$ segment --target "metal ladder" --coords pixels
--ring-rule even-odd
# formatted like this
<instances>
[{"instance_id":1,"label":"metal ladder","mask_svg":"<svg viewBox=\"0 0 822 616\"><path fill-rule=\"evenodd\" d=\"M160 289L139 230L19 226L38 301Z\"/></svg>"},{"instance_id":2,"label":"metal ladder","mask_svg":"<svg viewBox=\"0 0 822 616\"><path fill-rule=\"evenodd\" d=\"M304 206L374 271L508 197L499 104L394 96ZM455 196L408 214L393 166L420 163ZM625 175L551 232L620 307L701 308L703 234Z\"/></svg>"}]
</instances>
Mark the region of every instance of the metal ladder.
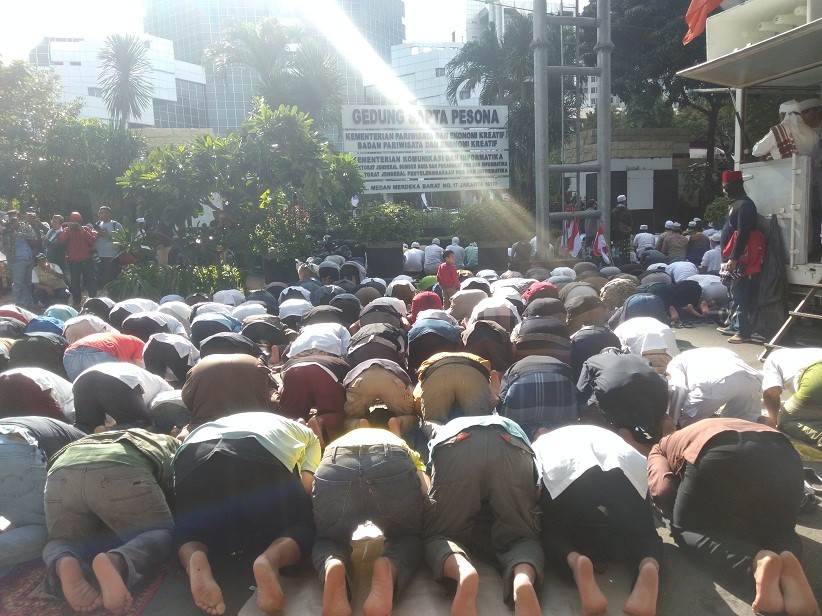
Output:
<instances>
[{"instance_id":1,"label":"metal ladder","mask_svg":"<svg viewBox=\"0 0 822 616\"><path fill-rule=\"evenodd\" d=\"M822 321L822 315L806 311L813 303L818 291L822 288L822 278L820 281L814 284L808 285L808 291L793 311L788 311L788 317L785 322L769 342L764 344L765 350L759 355L758 359L763 363L772 350L783 348L779 343L789 330L798 318L807 318Z\"/></svg>"}]
</instances>

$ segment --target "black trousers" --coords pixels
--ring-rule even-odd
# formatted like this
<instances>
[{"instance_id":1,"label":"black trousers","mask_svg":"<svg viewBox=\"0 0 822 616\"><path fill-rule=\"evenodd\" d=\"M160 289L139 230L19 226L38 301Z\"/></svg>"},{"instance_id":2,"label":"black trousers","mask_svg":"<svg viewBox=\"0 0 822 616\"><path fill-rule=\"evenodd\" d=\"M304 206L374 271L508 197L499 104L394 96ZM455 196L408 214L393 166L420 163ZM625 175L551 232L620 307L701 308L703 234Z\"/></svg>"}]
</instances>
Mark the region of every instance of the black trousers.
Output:
<instances>
[{"instance_id":1,"label":"black trousers","mask_svg":"<svg viewBox=\"0 0 822 616\"><path fill-rule=\"evenodd\" d=\"M185 381L188 370L190 369L188 356L181 358L179 354L172 344L153 339L145 345L143 353L143 359L146 370L165 379L167 369L171 371L181 384Z\"/></svg>"},{"instance_id":2,"label":"black trousers","mask_svg":"<svg viewBox=\"0 0 822 616\"><path fill-rule=\"evenodd\" d=\"M152 418L143 399L143 391L141 385L132 388L117 378L104 373L92 370L81 374L73 384L74 401L76 413L75 423L80 430L90 433L97 427L105 423L105 415L108 414L118 425L117 429L126 429L132 427L146 428L152 425Z\"/></svg>"},{"instance_id":3,"label":"black trousers","mask_svg":"<svg viewBox=\"0 0 822 616\"><path fill-rule=\"evenodd\" d=\"M229 441L209 441L185 446L174 461L175 477L177 538L180 544L192 541L204 542L211 550L223 555L250 550L260 553L279 537L290 537L297 543L303 556L311 552L315 534L311 500L304 489L297 471L292 472L252 437Z\"/></svg>"},{"instance_id":4,"label":"black trousers","mask_svg":"<svg viewBox=\"0 0 822 616\"><path fill-rule=\"evenodd\" d=\"M760 432L734 432L718 435L708 442L694 465L686 464L684 476L677 493L672 522L672 535L680 546L691 550L715 568L729 570L735 576L752 581L750 574L753 558L761 550L801 552L801 542L795 530L796 519L803 496L803 468L801 459L786 437L778 433Z\"/></svg>"},{"instance_id":5,"label":"black trousers","mask_svg":"<svg viewBox=\"0 0 822 616\"><path fill-rule=\"evenodd\" d=\"M540 498L542 517L541 537L547 561L552 562L557 571L565 575L571 574L567 561L568 555L574 550L595 560L623 560L635 581L640 562L649 556L660 562L662 557L662 540L656 530L650 506L619 468L605 472L597 465L583 473L554 500L543 486Z\"/></svg>"}]
</instances>

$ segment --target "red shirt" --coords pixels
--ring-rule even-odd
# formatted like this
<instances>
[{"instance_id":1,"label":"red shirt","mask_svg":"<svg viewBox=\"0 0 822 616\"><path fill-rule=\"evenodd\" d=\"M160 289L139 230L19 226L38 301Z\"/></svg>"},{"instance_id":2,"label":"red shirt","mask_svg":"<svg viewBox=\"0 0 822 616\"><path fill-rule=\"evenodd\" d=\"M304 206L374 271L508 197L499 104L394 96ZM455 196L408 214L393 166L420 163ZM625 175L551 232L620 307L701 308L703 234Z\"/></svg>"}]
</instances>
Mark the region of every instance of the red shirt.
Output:
<instances>
[{"instance_id":1,"label":"red shirt","mask_svg":"<svg viewBox=\"0 0 822 616\"><path fill-rule=\"evenodd\" d=\"M460 284L457 270L453 265L446 263L442 263L438 268L436 278L441 287L455 287L459 288Z\"/></svg>"},{"instance_id":2,"label":"red shirt","mask_svg":"<svg viewBox=\"0 0 822 616\"><path fill-rule=\"evenodd\" d=\"M97 237L97 232L82 226L78 228L69 227L63 229L58 237L59 243L66 246L66 258L68 261L81 262L90 260L92 257L92 249Z\"/></svg>"},{"instance_id":3,"label":"red shirt","mask_svg":"<svg viewBox=\"0 0 822 616\"><path fill-rule=\"evenodd\" d=\"M116 333L104 332L102 333L92 334L82 338L67 347L66 351L80 347L87 347L102 351L113 356L117 361L132 362L142 360L143 354L144 343L141 339L134 336Z\"/></svg>"}]
</instances>

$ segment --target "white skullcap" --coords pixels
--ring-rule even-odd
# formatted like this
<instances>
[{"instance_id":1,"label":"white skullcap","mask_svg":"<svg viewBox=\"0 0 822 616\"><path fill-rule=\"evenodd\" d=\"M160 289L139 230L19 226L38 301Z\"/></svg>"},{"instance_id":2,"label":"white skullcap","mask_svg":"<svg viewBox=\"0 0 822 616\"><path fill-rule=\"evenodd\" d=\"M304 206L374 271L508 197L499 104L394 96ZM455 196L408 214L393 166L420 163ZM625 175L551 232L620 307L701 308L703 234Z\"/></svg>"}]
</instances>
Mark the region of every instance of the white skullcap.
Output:
<instances>
[{"instance_id":1,"label":"white skullcap","mask_svg":"<svg viewBox=\"0 0 822 616\"><path fill-rule=\"evenodd\" d=\"M674 228L674 224L673 221L669 220L665 222L665 229L672 229Z\"/></svg>"},{"instance_id":2,"label":"white skullcap","mask_svg":"<svg viewBox=\"0 0 822 616\"><path fill-rule=\"evenodd\" d=\"M813 108L822 106L822 101L818 98L810 98L799 102L798 106L800 111L805 111Z\"/></svg>"},{"instance_id":3,"label":"white skullcap","mask_svg":"<svg viewBox=\"0 0 822 616\"><path fill-rule=\"evenodd\" d=\"M452 244L458 245L460 240L459 237L455 237L457 236L453 237L452 238Z\"/></svg>"},{"instance_id":4,"label":"white skullcap","mask_svg":"<svg viewBox=\"0 0 822 616\"><path fill-rule=\"evenodd\" d=\"M693 218L694 222L702 222L702 219L698 217Z\"/></svg>"},{"instance_id":5,"label":"white skullcap","mask_svg":"<svg viewBox=\"0 0 822 616\"><path fill-rule=\"evenodd\" d=\"M622 194L617 197L617 203L619 203L626 202L627 200L626 196L623 194Z\"/></svg>"},{"instance_id":6,"label":"white skullcap","mask_svg":"<svg viewBox=\"0 0 822 616\"><path fill-rule=\"evenodd\" d=\"M779 113L797 113L800 111L798 102L794 99L787 101L783 102L779 107Z\"/></svg>"},{"instance_id":7,"label":"white skullcap","mask_svg":"<svg viewBox=\"0 0 822 616\"><path fill-rule=\"evenodd\" d=\"M439 238L433 238L432 240L432 244L439 245L440 243L440 242Z\"/></svg>"},{"instance_id":8,"label":"white skullcap","mask_svg":"<svg viewBox=\"0 0 822 616\"><path fill-rule=\"evenodd\" d=\"M681 229L681 224L678 222L674 222L673 224L673 228L674 230L678 230Z\"/></svg>"},{"instance_id":9,"label":"white skullcap","mask_svg":"<svg viewBox=\"0 0 822 616\"><path fill-rule=\"evenodd\" d=\"M414 248L420 248L420 246L419 242L415 242L417 241L413 242L412 241L411 247Z\"/></svg>"},{"instance_id":10,"label":"white skullcap","mask_svg":"<svg viewBox=\"0 0 822 616\"><path fill-rule=\"evenodd\" d=\"M647 231L648 229L648 225L643 225L645 224L641 225L640 224L639 230L642 231Z\"/></svg>"}]
</instances>

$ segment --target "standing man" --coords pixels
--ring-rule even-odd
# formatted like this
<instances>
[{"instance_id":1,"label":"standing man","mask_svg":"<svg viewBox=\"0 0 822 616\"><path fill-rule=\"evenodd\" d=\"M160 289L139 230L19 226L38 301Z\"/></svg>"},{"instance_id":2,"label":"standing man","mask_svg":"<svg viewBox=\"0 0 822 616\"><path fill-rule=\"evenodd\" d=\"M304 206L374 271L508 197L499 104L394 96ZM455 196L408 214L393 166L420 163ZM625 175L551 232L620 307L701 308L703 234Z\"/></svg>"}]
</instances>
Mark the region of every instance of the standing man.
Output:
<instances>
[{"instance_id":1,"label":"standing man","mask_svg":"<svg viewBox=\"0 0 822 616\"><path fill-rule=\"evenodd\" d=\"M614 248L614 256L615 262L624 263L628 263L631 245L632 223L632 216L627 206L627 199L625 195L619 195L617 198L617 205L613 209L611 213L611 237Z\"/></svg>"},{"instance_id":2,"label":"standing man","mask_svg":"<svg viewBox=\"0 0 822 616\"><path fill-rule=\"evenodd\" d=\"M723 190L732 201L727 219L722 232L722 245L723 253L729 252L727 264L728 272L735 272L738 266L743 265L739 277L734 279L731 285L731 295L737 310L740 331L729 339L729 344L749 342L753 331L751 319L758 288L761 263L752 262L740 263L740 258L744 255L757 224L757 207L744 191L742 171L725 171L722 175Z\"/></svg>"},{"instance_id":3,"label":"standing man","mask_svg":"<svg viewBox=\"0 0 822 616\"><path fill-rule=\"evenodd\" d=\"M62 215L56 214L51 218L49 231L46 234L43 241L45 253L47 257L48 262L56 264L65 273L67 269L66 265L65 248L59 241L59 237L63 229L64 219Z\"/></svg>"},{"instance_id":4,"label":"standing man","mask_svg":"<svg viewBox=\"0 0 822 616\"><path fill-rule=\"evenodd\" d=\"M92 256L93 247L97 238L97 232L82 225L82 215L75 211L70 214L68 227L64 228L59 237L59 242L66 247L66 259L69 272L72 298L75 307L79 308L82 302L82 289L85 284L89 297L96 297L97 289Z\"/></svg>"},{"instance_id":5,"label":"standing man","mask_svg":"<svg viewBox=\"0 0 822 616\"><path fill-rule=\"evenodd\" d=\"M97 273L97 282L100 287L105 287L114 277L114 262L119 251L112 238L113 233L122 231L123 227L119 222L112 220L111 207L104 205L99 208L98 215L98 220L95 224L94 227L98 235L94 245L96 251L100 261Z\"/></svg>"},{"instance_id":6,"label":"standing man","mask_svg":"<svg viewBox=\"0 0 822 616\"><path fill-rule=\"evenodd\" d=\"M9 213L9 221L2 234L2 246L12 274L12 290L13 300L16 305L26 307L32 305L31 284L32 271L34 267L34 254L33 246L37 241L37 235L30 225L20 220L18 213L12 209Z\"/></svg>"},{"instance_id":7,"label":"standing man","mask_svg":"<svg viewBox=\"0 0 822 616\"><path fill-rule=\"evenodd\" d=\"M703 233L703 223L700 221L694 221L693 233L688 236L688 244L686 248L686 260L697 266L701 265L702 258L706 252L710 249L710 238Z\"/></svg>"},{"instance_id":8,"label":"standing man","mask_svg":"<svg viewBox=\"0 0 822 616\"><path fill-rule=\"evenodd\" d=\"M661 247L661 252L667 256L670 262L681 261L685 260L686 251L689 241L688 237L682 235L680 222L674 222L669 234L663 240Z\"/></svg>"}]
</instances>

